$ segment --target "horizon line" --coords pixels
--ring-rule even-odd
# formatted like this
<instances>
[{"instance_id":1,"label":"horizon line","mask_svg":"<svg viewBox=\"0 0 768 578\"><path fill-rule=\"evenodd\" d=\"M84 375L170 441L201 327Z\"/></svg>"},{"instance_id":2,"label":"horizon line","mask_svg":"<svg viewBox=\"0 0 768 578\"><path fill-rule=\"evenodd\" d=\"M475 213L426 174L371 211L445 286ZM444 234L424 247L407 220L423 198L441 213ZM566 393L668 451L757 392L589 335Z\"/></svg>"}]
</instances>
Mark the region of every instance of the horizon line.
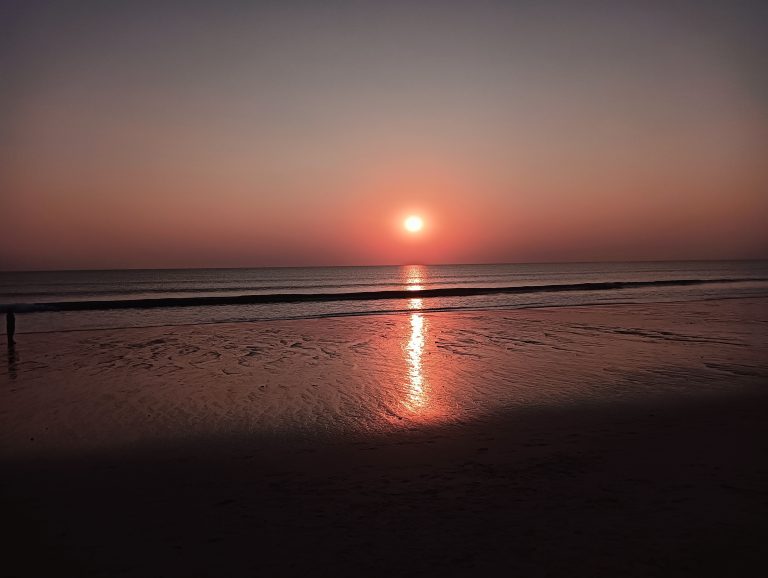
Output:
<instances>
[{"instance_id":1,"label":"horizon line","mask_svg":"<svg viewBox=\"0 0 768 578\"><path fill-rule=\"evenodd\" d=\"M680 259L641 259L619 260L614 259L533 261L496 261L465 263L457 262L427 263L378 264L370 265L280 265L258 266L222 267L210 266L176 267L139 267L103 268L19 269L0 269L0 274L11 273L47 273L70 272L105 272L128 271L172 271L195 270L240 270L263 269L305 269L338 268L374 268L420 266L431 267L439 266L526 265L552 265L609 264L654 263L683 263L750 262L759 262L768 261L768 256L759 258L722 258L718 259L710 258Z\"/></svg>"}]
</instances>

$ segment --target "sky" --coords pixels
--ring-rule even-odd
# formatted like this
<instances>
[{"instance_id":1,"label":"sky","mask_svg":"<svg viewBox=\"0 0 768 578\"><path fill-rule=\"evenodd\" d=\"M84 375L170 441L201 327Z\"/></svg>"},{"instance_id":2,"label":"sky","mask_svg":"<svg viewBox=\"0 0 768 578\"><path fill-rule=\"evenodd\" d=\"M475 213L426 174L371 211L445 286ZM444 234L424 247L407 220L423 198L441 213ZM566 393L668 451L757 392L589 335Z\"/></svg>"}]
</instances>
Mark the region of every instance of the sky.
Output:
<instances>
[{"instance_id":1,"label":"sky","mask_svg":"<svg viewBox=\"0 0 768 578\"><path fill-rule=\"evenodd\" d=\"M768 2L647 0L640 2L442 0L376 1L89 1L49 2L5 0L0 13L0 270L37 269L295 266L315 265L758 258L768 258L768 9ZM402 221L410 214L421 215L426 226L416 235L403 230Z\"/></svg>"}]
</instances>

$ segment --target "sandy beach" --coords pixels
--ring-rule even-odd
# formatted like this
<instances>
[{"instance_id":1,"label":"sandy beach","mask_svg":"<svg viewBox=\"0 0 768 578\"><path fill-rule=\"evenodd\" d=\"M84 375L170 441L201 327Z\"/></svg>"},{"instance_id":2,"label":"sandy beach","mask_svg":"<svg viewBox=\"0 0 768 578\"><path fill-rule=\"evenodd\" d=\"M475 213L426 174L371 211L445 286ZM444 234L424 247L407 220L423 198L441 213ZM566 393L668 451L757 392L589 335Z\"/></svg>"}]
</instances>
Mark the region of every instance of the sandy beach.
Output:
<instances>
[{"instance_id":1,"label":"sandy beach","mask_svg":"<svg viewBox=\"0 0 768 578\"><path fill-rule=\"evenodd\" d=\"M0 355L0 518L4 524L0 578L502 577L525 578L768 578L768 66L768 2L686 1L630 2L424 0L339 2L9 0L0 7Z\"/></svg>"},{"instance_id":2,"label":"sandy beach","mask_svg":"<svg viewBox=\"0 0 768 578\"><path fill-rule=\"evenodd\" d=\"M13 532L3 573L11 577L68 574L106 576L399 575L515 574L529 576L763 576L768 568L762 546L768 535L768 389L768 301L760 298L711 301L452 313L413 313L274 322L220 324L22 334L2 371L2 489L6 519Z\"/></svg>"}]
</instances>

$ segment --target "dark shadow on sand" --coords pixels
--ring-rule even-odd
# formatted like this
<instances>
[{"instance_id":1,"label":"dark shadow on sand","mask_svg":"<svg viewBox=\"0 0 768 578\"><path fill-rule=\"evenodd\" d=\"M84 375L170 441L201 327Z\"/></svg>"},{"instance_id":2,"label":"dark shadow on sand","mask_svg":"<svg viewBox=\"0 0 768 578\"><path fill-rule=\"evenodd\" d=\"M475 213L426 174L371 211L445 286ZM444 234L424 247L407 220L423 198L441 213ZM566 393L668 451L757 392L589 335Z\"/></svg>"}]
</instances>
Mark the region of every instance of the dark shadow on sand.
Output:
<instances>
[{"instance_id":1,"label":"dark shadow on sand","mask_svg":"<svg viewBox=\"0 0 768 578\"><path fill-rule=\"evenodd\" d=\"M673 404L542 409L504 413L477 423L414 430L386 436L330 441L301 439L270 442L258 437L224 436L54 460L5 461L2 465L3 519L13 538L5 544L4 574L12 576L394 576L398 575L621 576L765 576L768 566L764 545L768 537L768 395L760 393Z\"/></svg>"}]
</instances>

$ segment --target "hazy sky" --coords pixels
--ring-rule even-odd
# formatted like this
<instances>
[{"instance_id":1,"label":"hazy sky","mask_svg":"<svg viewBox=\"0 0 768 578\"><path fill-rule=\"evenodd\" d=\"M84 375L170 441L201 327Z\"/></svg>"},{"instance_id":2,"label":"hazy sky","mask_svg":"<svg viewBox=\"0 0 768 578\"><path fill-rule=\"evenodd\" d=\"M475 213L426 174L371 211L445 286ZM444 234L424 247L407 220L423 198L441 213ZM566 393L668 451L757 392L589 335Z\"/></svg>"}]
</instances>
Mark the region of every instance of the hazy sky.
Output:
<instances>
[{"instance_id":1,"label":"hazy sky","mask_svg":"<svg viewBox=\"0 0 768 578\"><path fill-rule=\"evenodd\" d=\"M482 262L556 260L768 257L768 2L710 1L407 1L141 2L5 0L0 6L0 269L161 267ZM409 213L421 213L427 224L422 234L406 235L400 223Z\"/></svg>"}]
</instances>

